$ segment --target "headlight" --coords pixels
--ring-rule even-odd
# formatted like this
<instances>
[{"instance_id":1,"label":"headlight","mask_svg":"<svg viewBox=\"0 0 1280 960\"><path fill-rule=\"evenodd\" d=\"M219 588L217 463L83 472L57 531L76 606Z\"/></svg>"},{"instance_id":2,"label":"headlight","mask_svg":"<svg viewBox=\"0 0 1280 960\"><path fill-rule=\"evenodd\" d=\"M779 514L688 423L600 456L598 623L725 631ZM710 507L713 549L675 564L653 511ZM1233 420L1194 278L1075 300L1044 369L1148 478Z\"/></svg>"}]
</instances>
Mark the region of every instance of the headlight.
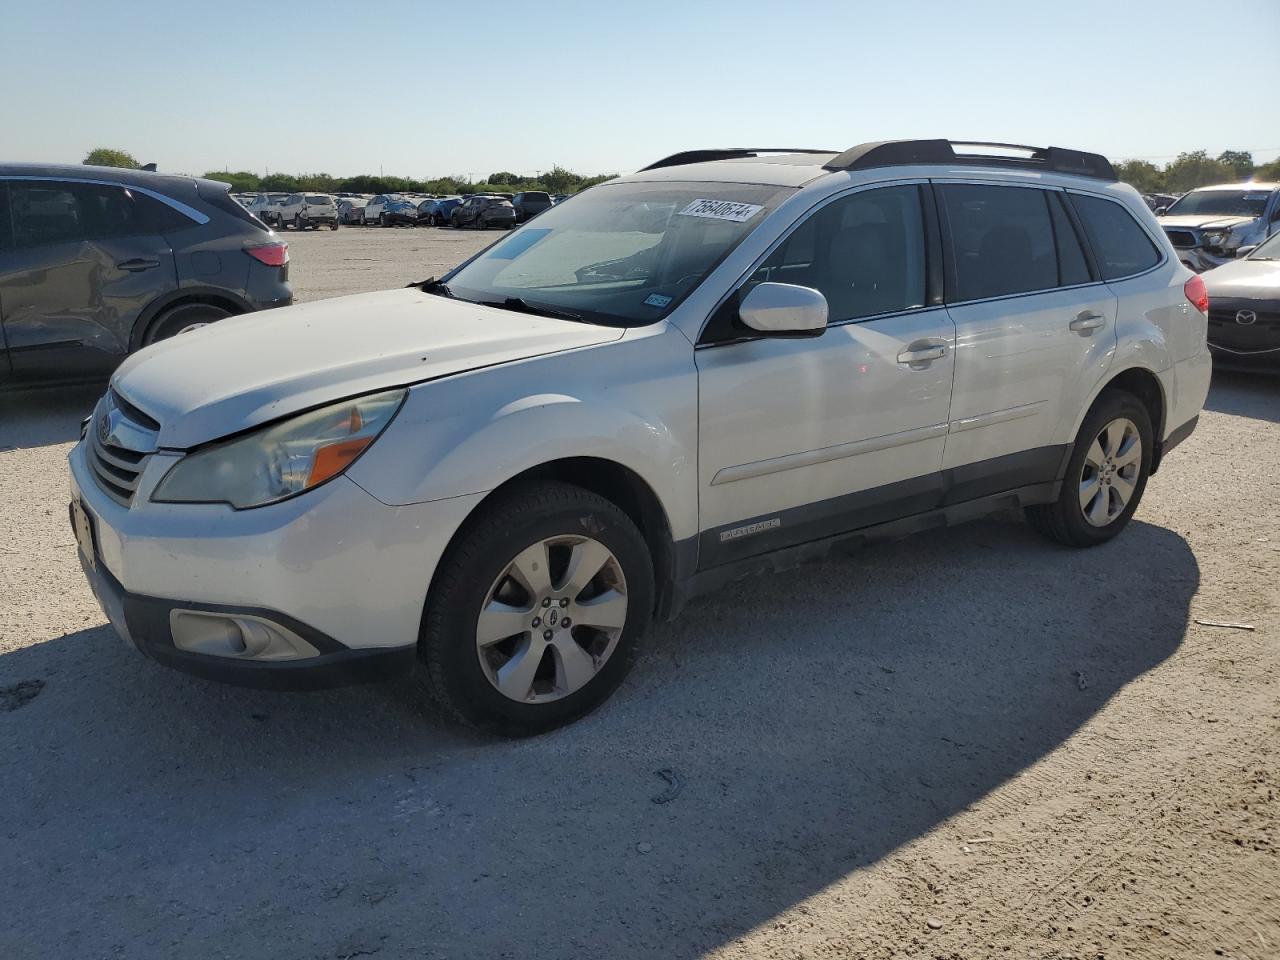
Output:
<instances>
[{"instance_id":1,"label":"headlight","mask_svg":"<svg viewBox=\"0 0 1280 960\"><path fill-rule=\"evenodd\" d=\"M172 467L158 485L151 499L158 502L183 503L227 503L238 509L264 505L292 497L343 473L389 424L408 392L400 389L345 401L300 415L188 455Z\"/></svg>"}]
</instances>

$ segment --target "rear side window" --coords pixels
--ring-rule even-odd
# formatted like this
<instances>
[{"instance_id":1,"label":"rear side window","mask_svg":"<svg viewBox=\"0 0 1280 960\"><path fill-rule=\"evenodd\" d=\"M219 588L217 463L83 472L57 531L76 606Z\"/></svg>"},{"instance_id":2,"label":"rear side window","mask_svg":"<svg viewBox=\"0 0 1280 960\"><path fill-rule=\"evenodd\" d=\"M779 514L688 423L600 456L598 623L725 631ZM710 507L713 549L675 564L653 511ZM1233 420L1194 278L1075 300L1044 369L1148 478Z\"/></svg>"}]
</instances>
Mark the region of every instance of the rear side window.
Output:
<instances>
[{"instance_id":1,"label":"rear side window","mask_svg":"<svg viewBox=\"0 0 1280 960\"><path fill-rule=\"evenodd\" d=\"M251 212L243 207L233 199L227 189L219 184L201 182L197 183L197 192L203 201L223 213L259 231L269 232L269 228ZM269 205L270 199L259 197L257 205L259 208Z\"/></svg>"},{"instance_id":2,"label":"rear side window","mask_svg":"<svg viewBox=\"0 0 1280 960\"><path fill-rule=\"evenodd\" d=\"M938 189L948 226L954 278L949 300L966 301L1051 289L1058 285L1058 268L1053 226L1046 192L1037 189L973 184L942 184Z\"/></svg>"},{"instance_id":3,"label":"rear side window","mask_svg":"<svg viewBox=\"0 0 1280 960\"><path fill-rule=\"evenodd\" d=\"M1146 233L1121 204L1109 200L1072 193L1071 200L1082 222L1103 279L1113 280L1143 272L1160 262L1160 253Z\"/></svg>"},{"instance_id":4,"label":"rear side window","mask_svg":"<svg viewBox=\"0 0 1280 960\"><path fill-rule=\"evenodd\" d=\"M140 232L151 234L169 234L196 225L193 220L164 203L149 196L135 191L129 191L135 206Z\"/></svg>"}]
</instances>

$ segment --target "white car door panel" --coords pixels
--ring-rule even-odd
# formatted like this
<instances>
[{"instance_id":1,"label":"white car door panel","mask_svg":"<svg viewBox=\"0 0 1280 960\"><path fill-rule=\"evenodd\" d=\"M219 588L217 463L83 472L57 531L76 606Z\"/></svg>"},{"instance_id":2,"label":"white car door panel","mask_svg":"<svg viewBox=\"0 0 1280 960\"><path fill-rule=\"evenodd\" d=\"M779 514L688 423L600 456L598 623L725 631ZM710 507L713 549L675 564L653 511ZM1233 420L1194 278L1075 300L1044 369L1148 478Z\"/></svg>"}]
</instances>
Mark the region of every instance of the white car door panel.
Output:
<instances>
[{"instance_id":1,"label":"white car door panel","mask_svg":"<svg viewBox=\"0 0 1280 960\"><path fill-rule=\"evenodd\" d=\"M822 291L829 303L830 324L819 338L787 339L769 336L735 341L723 307L713 319L696 354L699 376L700 566L704 568L931 509L943 493L940 469L950 407L954 327L944 307L926 307L925 241L919 187L912 184L850 193L823 206L780 242L754 271L743 290L757 282L794 283Z\"/></svg>"},{"instance_id":2,"label":"white car door panel","mask_svg":"<svg viewBox=\"0 0 1280 960\"><path fill-rule=\"evenodd\" d=\"M1091 266L1078 228L1060 192L1034 187L966 181L935 184L948 254L948 311L956 327L955 380L943 465L948 471L966 467L973 483L948 495L949 501L1055 480L1078 412L1111 364L1116 348L1116 298Z\"/></svg>"}]
</instances>

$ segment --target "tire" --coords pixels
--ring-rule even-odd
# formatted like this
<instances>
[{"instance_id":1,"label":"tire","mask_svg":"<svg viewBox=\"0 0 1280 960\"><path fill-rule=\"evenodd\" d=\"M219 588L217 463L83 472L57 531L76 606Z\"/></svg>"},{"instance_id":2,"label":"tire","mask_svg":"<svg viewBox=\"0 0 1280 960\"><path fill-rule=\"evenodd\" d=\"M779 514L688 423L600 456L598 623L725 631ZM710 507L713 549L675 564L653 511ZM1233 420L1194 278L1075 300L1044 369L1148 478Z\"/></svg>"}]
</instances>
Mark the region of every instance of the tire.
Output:
<instances>
[{"instance_id":1,"label":"tire","mask_svg":"<svg viewBox=\"0 0 1280 960\"><path fill-rule=\"evenodd\" d=\"M339 224L336 219L329 224L331 232L339 229Z\"/></svg>"},{"instance_id":2,"label":"tire","mask_svg":"<svg viewBox=\"0 0 1280 960\"><path fill-rule=\"evenodd\" d=\"M224 308L209 304L194 303L180 305L162 313L152 322L142 340L142 345L146 346L172 337L206 324L215 322L233 314Z\"/></svg>"},{"instance_id":3,"label":"tire","mask_svg":"<svg viewBox=\"0 0 1280 960\"><path fill-rule=\"evenodd\" d=\"M295 214L293 221L294 230L300 233L306 228L300 214Z\"/></svg>"},{"instance_id":4,"label":"tire","mask_svg":"<svg viewBox=\"0 0 1280 960\"><path fill-rule=\"evenodd\" d=\"M379 214L378 222L381 227L385 228L389 226L388 221L387 214L383 212Z\"/></svg>"},{"instance_id":5,"label":"tire","mask_svg":"<svg viewBox=\"0 0 1280 960\"><path fill-rule=\"evenodd\" d=\"M1097 400L1080 427L1068 464L1060 496L1055 503L1026 507L1027 522L1047 538L1070 547L1093 547L1111 540L1126 526L1139 505L1148 478L1154 447L1154 434L1148 409L1136 396L1120 390L1106 390ZM1135 437L1138 444L1136 456L1131 442Z\"/></svg>"},{"instance_id":6,"label":"tire","mask_svg":"<svg viewBox=\"0 0 1280 960\"><path fill-rule=\"evenodd\" d=\"M544 483L514 490L485 506L449 548L439 567L427 602L418 647L422 680L430 694L455 718L499 735L517 737L543 733L586 715L610 696L633 665L652 616L655 589L652 563L645 541L631 520L616 505L593 493L564 483ZM569 580L567 566L577 557L597 559L607 557L584 589L567 586L538 595L509 574L523 556L525 570L561 571L554 576ZM604 631L582 624L563 626L574 612L607 620L615 625ZM484 631L481 612L487 604L500 605L493 627ZM504 678L513 696L497 688L499 671L515 667ZM589 602L613 596L595 615ZM491 640L513 625L518 631L496 641ZM540 546L553 540L549 552Z\"/></svg>"},{"instance_id":7,"label":"tire","mask_svg":"<svg viewBox=\"0 0 1280 960\"><path fill-rule=\"evenodd\" d=\"M487 230L488 228L487 222L482 219L484 218L477 217L474 225L476 230Z\"/></svg>"}]
</instances>

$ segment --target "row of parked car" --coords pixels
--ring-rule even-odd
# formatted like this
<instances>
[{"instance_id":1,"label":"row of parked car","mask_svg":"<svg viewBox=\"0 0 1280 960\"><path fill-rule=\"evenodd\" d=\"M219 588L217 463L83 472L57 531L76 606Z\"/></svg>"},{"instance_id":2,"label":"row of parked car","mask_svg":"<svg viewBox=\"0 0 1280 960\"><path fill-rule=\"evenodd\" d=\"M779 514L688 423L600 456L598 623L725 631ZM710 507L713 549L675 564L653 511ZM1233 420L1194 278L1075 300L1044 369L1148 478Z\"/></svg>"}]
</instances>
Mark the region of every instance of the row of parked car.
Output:
<instances>
[{"instance_id":1,"label":"row of parked car","mask_svg":"<svg viewBox=\"0 0 1280 960\"><path fill-rule=\"evenodd\" d=\"M382 194L370 196L351 194L271 193L238 195L236 199L263 222L280 229L318 229L324 225L335 231L340 225L419 226L439 226L511 229L567 198L538 191L527 191L514 194L479 194L431 197L408 194Z\"/></svg>"}]
</instances>

